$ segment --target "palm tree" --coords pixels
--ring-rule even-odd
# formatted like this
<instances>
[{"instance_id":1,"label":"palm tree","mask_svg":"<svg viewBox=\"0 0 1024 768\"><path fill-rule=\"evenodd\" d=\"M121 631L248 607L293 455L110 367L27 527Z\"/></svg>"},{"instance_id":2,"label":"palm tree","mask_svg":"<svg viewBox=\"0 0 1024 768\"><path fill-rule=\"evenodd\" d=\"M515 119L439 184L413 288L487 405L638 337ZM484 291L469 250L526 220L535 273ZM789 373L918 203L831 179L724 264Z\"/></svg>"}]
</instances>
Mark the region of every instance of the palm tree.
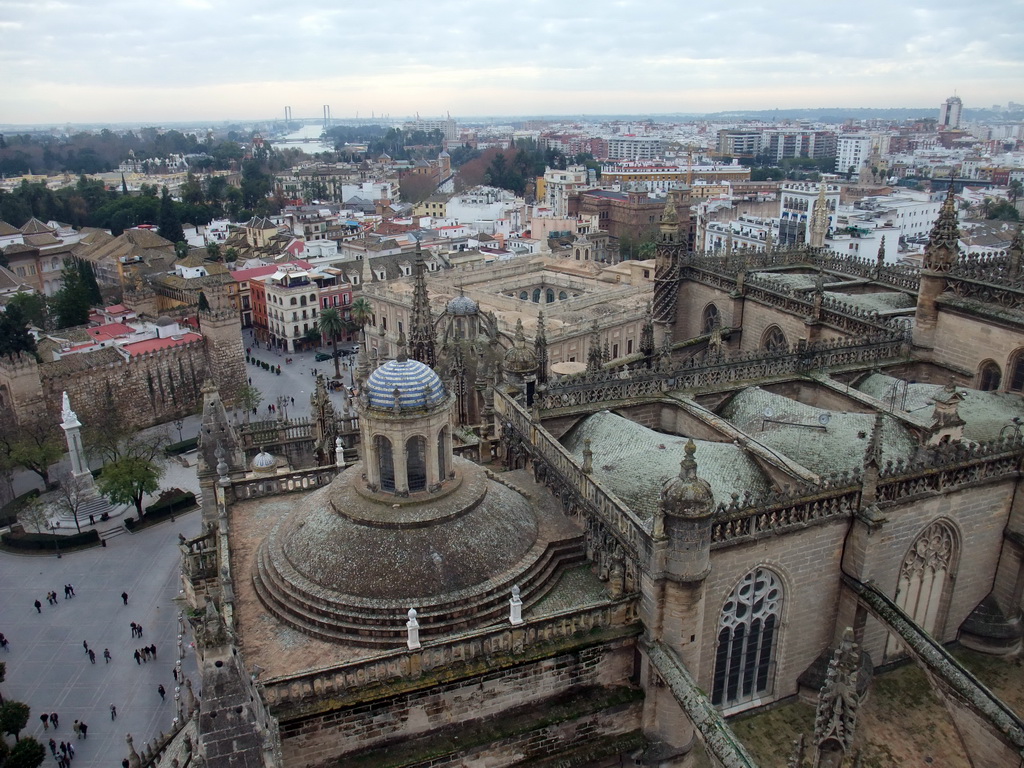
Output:
<instances>
[{"instance_id":1,"label":"palm tree","mask_svg":"<svg viewBox=\"0 0 1024 768\"><path fill-rule=\"evenodd\" d=\"M362 332L364 352L367 352L366 345L366 341L365 326L371 321L373 314L373 308L369 301L364 297L359 297L353 301L350 312L352 321L360 328Z\"/></svg>"},{"instance_id":2,"label":"palm tree","mask_svg":"<svg viewBox=\"0 0 1024 768\"><path fill-rule=\"evenodd\" d=\"M321 311L318 323L318 327L321 333L330 339L333 347L333 355L335 370L335 379L341 378L337 345L337 338L344 329L344 322L338 310L333 308L329 308Z\"/></svg>"}]
</instances>

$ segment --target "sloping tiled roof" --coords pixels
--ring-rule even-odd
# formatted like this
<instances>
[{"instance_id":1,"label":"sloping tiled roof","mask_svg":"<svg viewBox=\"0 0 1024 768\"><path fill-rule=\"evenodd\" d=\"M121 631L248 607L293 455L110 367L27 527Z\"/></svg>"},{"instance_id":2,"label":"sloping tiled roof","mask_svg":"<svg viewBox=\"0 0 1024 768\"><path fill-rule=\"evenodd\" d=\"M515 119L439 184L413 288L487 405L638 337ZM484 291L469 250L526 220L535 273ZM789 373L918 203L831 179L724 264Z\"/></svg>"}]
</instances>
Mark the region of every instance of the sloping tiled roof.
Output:
<instances>
[{"instance_id":1,"label":"sloping tiled roof","mask_svg":"<svg viewBox=\"0 0 1024 768\"><path fill-rule=\"evenodd\" d=\"M24 234L36 234L47 233L52 234L53 229L43 222L34 217L28 220L19 230Z\"/></svg>"},{"instance_id":2,"label":"sloping tiled roof","mask_svg":"<svg viewBox=\"0 0 1024 768\"><path fill-rule=\"evenodd\" d=\"M1024 399L1019 394L1003 392L986 392L974 389L957 387L957 392L964 397L957 410L960 417L965 423L964 438L979 442L998 439L1004 428L1016 417L1024 420ZM929 414L936 397L943 389L943 385L918 383L907 385L907 396L904 404L901 385L897 405L908 411ZM856 389L885 402L891 402L894 387L899 380L883 374L872 374L857 385Z\"/></svg>"},{"instance_id":3,"label":"sloping tiled roof","mask_svg":"<svg viewBox=\"0 0 1024 768\"><path fill-rule=\"evenodd\" d=\"M0 219L0 236L7 236L17 234L21 231L8 223Z\"/></svg>"},{"instance_id":4,"label":"sloping tiled roof","mask_svg":"<svg viewBox=\"0 0 1024 768\"><path fill-rule=\"evenodd\" d=\"M661 488L665 481L679 474L683 451L687 438L659 433L606 410L586 418L573 427L560 441L582 464L584 439L589 438L593 457L593 476L643 518L651 519L657 509ZM769 481L753 460L739 447L731 443L696 440L697 475L710 484L716 502L729 502L732 494L750 490L756 494L769 490Z\"/></svg>"},{"instance_id":5,"label":"sloping tiled roof","mask_svg":"<svg viewBox=\"0 0 1024 768\"><path fill-rule=\"evenodd\" d=\"M719 413L772 450L789 458L820 475L861 469L874 426L875 414L824 410L754 386L738 392ZM887 416L883 419L882 438L882 457L884 461L911 458L917 447L917 440L902 423ZM824 413L829 416L823 429L819 419Z\"/></svg>"}]
</instances>

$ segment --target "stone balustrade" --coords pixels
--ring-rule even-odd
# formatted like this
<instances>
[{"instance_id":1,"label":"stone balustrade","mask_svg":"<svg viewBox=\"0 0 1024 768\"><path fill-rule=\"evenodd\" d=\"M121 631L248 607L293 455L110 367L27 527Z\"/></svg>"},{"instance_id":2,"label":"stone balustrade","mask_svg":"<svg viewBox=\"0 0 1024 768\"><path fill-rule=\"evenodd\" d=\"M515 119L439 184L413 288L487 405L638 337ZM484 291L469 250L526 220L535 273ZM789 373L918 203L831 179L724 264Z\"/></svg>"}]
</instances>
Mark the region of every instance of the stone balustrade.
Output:
<instances>
[{"instance_id":1,"label":"stone balustrade","mask_svg":"<svg viewBox=\"0 0 1024 768\"><path fill-rule=\"evenodd\" d=\"M310 490L328 485L338 473L337 466L326 466L255 478L249 477L231 482L236 500L244 500L285 493Z\"/></svg>"}]
</instances>

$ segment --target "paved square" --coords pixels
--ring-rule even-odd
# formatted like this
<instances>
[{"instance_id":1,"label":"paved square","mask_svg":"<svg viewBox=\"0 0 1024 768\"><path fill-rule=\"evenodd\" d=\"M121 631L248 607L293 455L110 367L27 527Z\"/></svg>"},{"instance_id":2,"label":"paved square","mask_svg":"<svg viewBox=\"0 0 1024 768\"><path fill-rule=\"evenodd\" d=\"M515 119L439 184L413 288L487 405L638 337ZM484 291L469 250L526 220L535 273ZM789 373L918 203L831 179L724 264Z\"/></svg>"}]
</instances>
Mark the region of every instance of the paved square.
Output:
<instances>
[{"instance_id":1,"label":"paved square","mask_svg":"<svg viewBox=\"0 0 1024 768\"><path fill-rule=\"evenodd\" d=\"M30 704L32 712L23 736L31 735L46 745L49 738L76 742L75 768L107 768L118 765L127 754L125 733L131 733L138 749L159 733L169 731L175 714L173 668L177 655L179 573L178 532L188 537L199 534L202 514L197 510L134 534L126 534L110 539L107 546L62 555L15 555L0 551L0 630L10 641L9 651L0 655L8 667L2 695ZM156 644L157 660L138 665L132 654L144 644ZM199 682L192 653L187 651L183 666L198 694ZM43 711L59 713L59 728L44 730L39 716ZM88 738L75 740L72 725L75 719L88 723ZM130 627L132 620L144 626L144 638L132 638ZM84 639L96 653L96 664L90 663L82 644ZM65 600L63 586L73 584L77 596ZM51 606L45 599L46 591L57 591L57 605ZM111 723L109 704L117 705L118 719ZM167 689L167 699L162 701L156 687L161 684ZM104 664L103 648L109 648L113 660ZM129 605L122 605L121 591L129 592ZM43 605L39 615L32 604L37 598Z\"/></svg>"}]
</instances>

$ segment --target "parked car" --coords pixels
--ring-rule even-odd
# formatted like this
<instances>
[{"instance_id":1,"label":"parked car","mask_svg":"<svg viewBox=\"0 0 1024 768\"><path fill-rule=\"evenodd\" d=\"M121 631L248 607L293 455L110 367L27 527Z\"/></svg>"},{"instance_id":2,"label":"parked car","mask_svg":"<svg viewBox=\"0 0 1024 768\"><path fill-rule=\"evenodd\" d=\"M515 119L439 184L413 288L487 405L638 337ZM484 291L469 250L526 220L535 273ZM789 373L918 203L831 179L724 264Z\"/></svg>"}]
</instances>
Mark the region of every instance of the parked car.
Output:
<instances>
[{"instance_id":1,"label":"parked car","mask_svg":"<svg viewBox=\"0 0 1024 768\"><path fill-rule=\"evenodd\" d=\"M315 361L320 362L330 360L332 359L332 354L323 352L317 352L315 355Z\"/></svg>"}]
</instances>

